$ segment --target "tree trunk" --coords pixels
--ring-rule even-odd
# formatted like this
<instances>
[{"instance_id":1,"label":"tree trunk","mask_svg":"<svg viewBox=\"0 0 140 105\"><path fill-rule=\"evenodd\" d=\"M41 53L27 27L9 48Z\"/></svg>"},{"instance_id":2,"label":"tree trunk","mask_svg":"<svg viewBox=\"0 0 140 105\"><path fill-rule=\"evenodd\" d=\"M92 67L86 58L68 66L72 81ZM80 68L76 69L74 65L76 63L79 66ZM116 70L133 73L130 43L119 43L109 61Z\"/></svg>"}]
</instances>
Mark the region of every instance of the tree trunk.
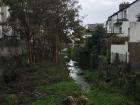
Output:
<instances>
[{"instance_id":1,"label":"tree trunk","mask_svg":"<svg viewBox=\"0 0 140 105\"><path fill-rule=\"evenodd\" d=\"M27 43L27 47L28 59L28 64L32 64L33 62L32 56L33 58L32 53L32 45L29 39Z\"/></svg>"},{"instance_id":2,"label":"tree trunk","mask_svg":"<svg viewBox=\"0 0 140 105\"><path fill-rule=\"evenodd\" d=\"M58 49L56 45L55 54L55 63L58 63Z\"/></svg>"}]
</instances>

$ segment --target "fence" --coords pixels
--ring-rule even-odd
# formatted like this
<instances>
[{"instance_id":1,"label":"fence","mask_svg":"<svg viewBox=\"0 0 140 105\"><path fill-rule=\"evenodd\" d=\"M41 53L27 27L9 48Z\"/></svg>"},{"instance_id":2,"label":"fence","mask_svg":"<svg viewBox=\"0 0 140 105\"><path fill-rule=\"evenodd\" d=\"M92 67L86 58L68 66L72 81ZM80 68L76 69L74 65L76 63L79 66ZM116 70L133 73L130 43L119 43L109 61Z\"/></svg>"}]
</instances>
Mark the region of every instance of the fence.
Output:
<instances>
[{"instance_id":1,"label":"fence","mask_svg":"<svg viewBox=\"0 0 140 105\"><path fill-rule=\"evenodd\" d=\"M129 63L132 71L140 71L140 56L130 55L126 54L128 53L124 54L112 53L111 56L111 63L118 63L116 62L123 63Z\"/></svg>"},{"instance_id":2,"label":"fence","mask_svg":"<svg viewBox=\"0 0 140 105\"><path fill-rule=\"evenodd\" d=\"M0 57L10 57L16 55L20 55L25 54L26 50L26 46L25 42L21 41L17 41L7 40L2 41L4 40L0 40Z\"/></svg>"},{"instance_id":3,"label":"fence","mask_svg":"<svg viewBox=\"0 0 140 105\"><path fill-rule=\"evenodd\" d=\"M118 62L129 62L129 56L126 52L126 54L112 53L111 54L111 63L113 63L117 61Z\"/></svg>"}]
</instances>

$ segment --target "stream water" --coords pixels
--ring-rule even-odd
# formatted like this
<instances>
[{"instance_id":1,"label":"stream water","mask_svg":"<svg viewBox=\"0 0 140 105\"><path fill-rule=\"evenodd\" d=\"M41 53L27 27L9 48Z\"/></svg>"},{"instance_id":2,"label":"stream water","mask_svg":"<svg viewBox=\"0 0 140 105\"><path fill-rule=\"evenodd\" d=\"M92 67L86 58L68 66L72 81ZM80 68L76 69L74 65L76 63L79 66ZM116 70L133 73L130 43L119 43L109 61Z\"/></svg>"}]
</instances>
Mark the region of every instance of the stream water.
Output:
<instances>
[{"instance_id":1,"label":"stream water","mask_svg":"<svg viewBox=\"0 0 140 105\"><path fill-rule=\"evenodd\" d=\"M89 92L90 86L89 85L81 74L82 74L82 70L77 66L78 64L78 62L71 60L66 64L67 66L67 68L69 72L69 76L79 85L82 90L87 92L88 90Z\"/></svg>"}]
</instances>

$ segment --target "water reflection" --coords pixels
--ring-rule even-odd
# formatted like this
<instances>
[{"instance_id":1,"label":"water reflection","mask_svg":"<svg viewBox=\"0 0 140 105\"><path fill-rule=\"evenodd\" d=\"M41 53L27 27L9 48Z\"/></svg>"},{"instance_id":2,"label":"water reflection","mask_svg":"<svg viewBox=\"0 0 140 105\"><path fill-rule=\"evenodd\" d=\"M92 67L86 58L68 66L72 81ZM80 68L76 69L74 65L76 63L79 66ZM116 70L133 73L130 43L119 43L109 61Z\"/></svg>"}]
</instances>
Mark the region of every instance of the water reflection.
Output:
<instances>
[{"instance_id":1,"label":"water reflection","mask_svg":"<svg viewBox=\"0 0 140 105\"><path fill-rule=\"evenodd\" d=\"M77 66L75 66L79 63L71 60L66 64L69 72L69 76L80 86L83 91L88 91L89 89L89 85L82 76L81 73L82 73L81 69Z\"/></svg>"}]
</instances>

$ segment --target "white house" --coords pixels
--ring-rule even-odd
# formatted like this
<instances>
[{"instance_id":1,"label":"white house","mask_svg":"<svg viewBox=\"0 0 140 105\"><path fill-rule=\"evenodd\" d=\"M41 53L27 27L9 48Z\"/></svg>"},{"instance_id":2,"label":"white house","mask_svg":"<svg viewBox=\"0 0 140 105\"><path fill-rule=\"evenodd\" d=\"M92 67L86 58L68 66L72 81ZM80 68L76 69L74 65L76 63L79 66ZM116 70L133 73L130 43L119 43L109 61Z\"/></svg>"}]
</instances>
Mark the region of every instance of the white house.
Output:
<instances>
[{"instance_id":1,"label":"white house","mask_svg":"<svg viewBox=\"0 0 140 105\"><path fill-rule=\"evenodd\" d=\"M118 59L122 62L127 62L128 64L129 60L129 54L128 49L128 45L127 41L124 45L122 44L123 45L119 45L115 44L117 45L113 44L111 46L111 63L113 63L116 59L117 55L118 57Z\"/></svg>"},{"instance_id":2,"label":"white house","mask_svg":"<svg viewBox=\"0 0 140 105\"><path fill-rule=\"evenodd\" d=\"M88 23L87 28L90 32L94 32L96 30L97 26L101 26L105 25L101 23L97 23L95 24L89 24Z\"/></svg>"},{"instance_id":3,"label":"white house","mask_svg":"<svg viewBox=\"0 0 140 105\"><path fill-rule=\"evenodd\" d=\"M119 9L119 11L118 11L109 17L107 21L107 32L110 33L115 33L119 35L128 36L130 31L130 22L135 22L139 20L138 16L140 13L140 0L137 0L132 3L131 4L127 3L120 4Z\"/></svg>"},{"instance_id":4,"label":"white house","mask_svg":"<svg viewBox=\"0 0 140 105\"><path fill-rule=\"evenodd\" d=\"M130 42L139 42L140 40L140 21L139 23L140 19L140 0L136 0L130 4L127 2L128 3L123 3L119 5L119 11L118 11L109 17L106 23L106 27L107 33L111 33L121 38L122 37L126 37L130 40L125 40L128 41L124 44L120 44L122 45L116 44L117 45L113 44L111 46L111 62L113 62L114 58L115 55L113 54L118 54L122 55L122 51L125 57L126 56L122 61L128 62L129 61L129 57L128 44ZM122 56L121 58L123 58Z\"/></svg>"},{"instance_id":5,"label":"white house","mask_svg":"<svg viewBox=\"0 0 140 105\"><path fill-rule=\"evenodd\" d=\"M1 16L2 22L6 22L10 15L9 12L9 7L3 4L1 7L1 12L2 12Z\"/></svg>"},{"instance_id":6,"label":"white house","mask_svg":"<svg viewBox=\"0 0 140 105\"><path fill-rule=\"evenodd\" d=\"M130 27L130 35L129 38L130 36L129 40L130 38L129 42L140 42L140 22L131 22L130 25L131 29Z\"/></svg>"},{"instance_id":7,"label":"white house","mask_svg":"<svg viewBox=\"0 0 140 105\"><path fill-rule=\"evenodd\" d=\"M0 6L0 23L2 23L2 11ZM0 25L0 40L2 37L2 25Z\"/></svg>"},{"instance_id":8,"label":"white house","mask_svg":"<svg viewBox=\"0 0 140 105\"><path fill-rule=\"evenodd\" d=\"M12 27L7 24L5 24L8 20L8 19L10 16L9 10L9 6L7 6L2 3L1 2L0 11L0 39L4 39L6 37L11 37L13 33Z\"/></svg>"}]
</instances>

